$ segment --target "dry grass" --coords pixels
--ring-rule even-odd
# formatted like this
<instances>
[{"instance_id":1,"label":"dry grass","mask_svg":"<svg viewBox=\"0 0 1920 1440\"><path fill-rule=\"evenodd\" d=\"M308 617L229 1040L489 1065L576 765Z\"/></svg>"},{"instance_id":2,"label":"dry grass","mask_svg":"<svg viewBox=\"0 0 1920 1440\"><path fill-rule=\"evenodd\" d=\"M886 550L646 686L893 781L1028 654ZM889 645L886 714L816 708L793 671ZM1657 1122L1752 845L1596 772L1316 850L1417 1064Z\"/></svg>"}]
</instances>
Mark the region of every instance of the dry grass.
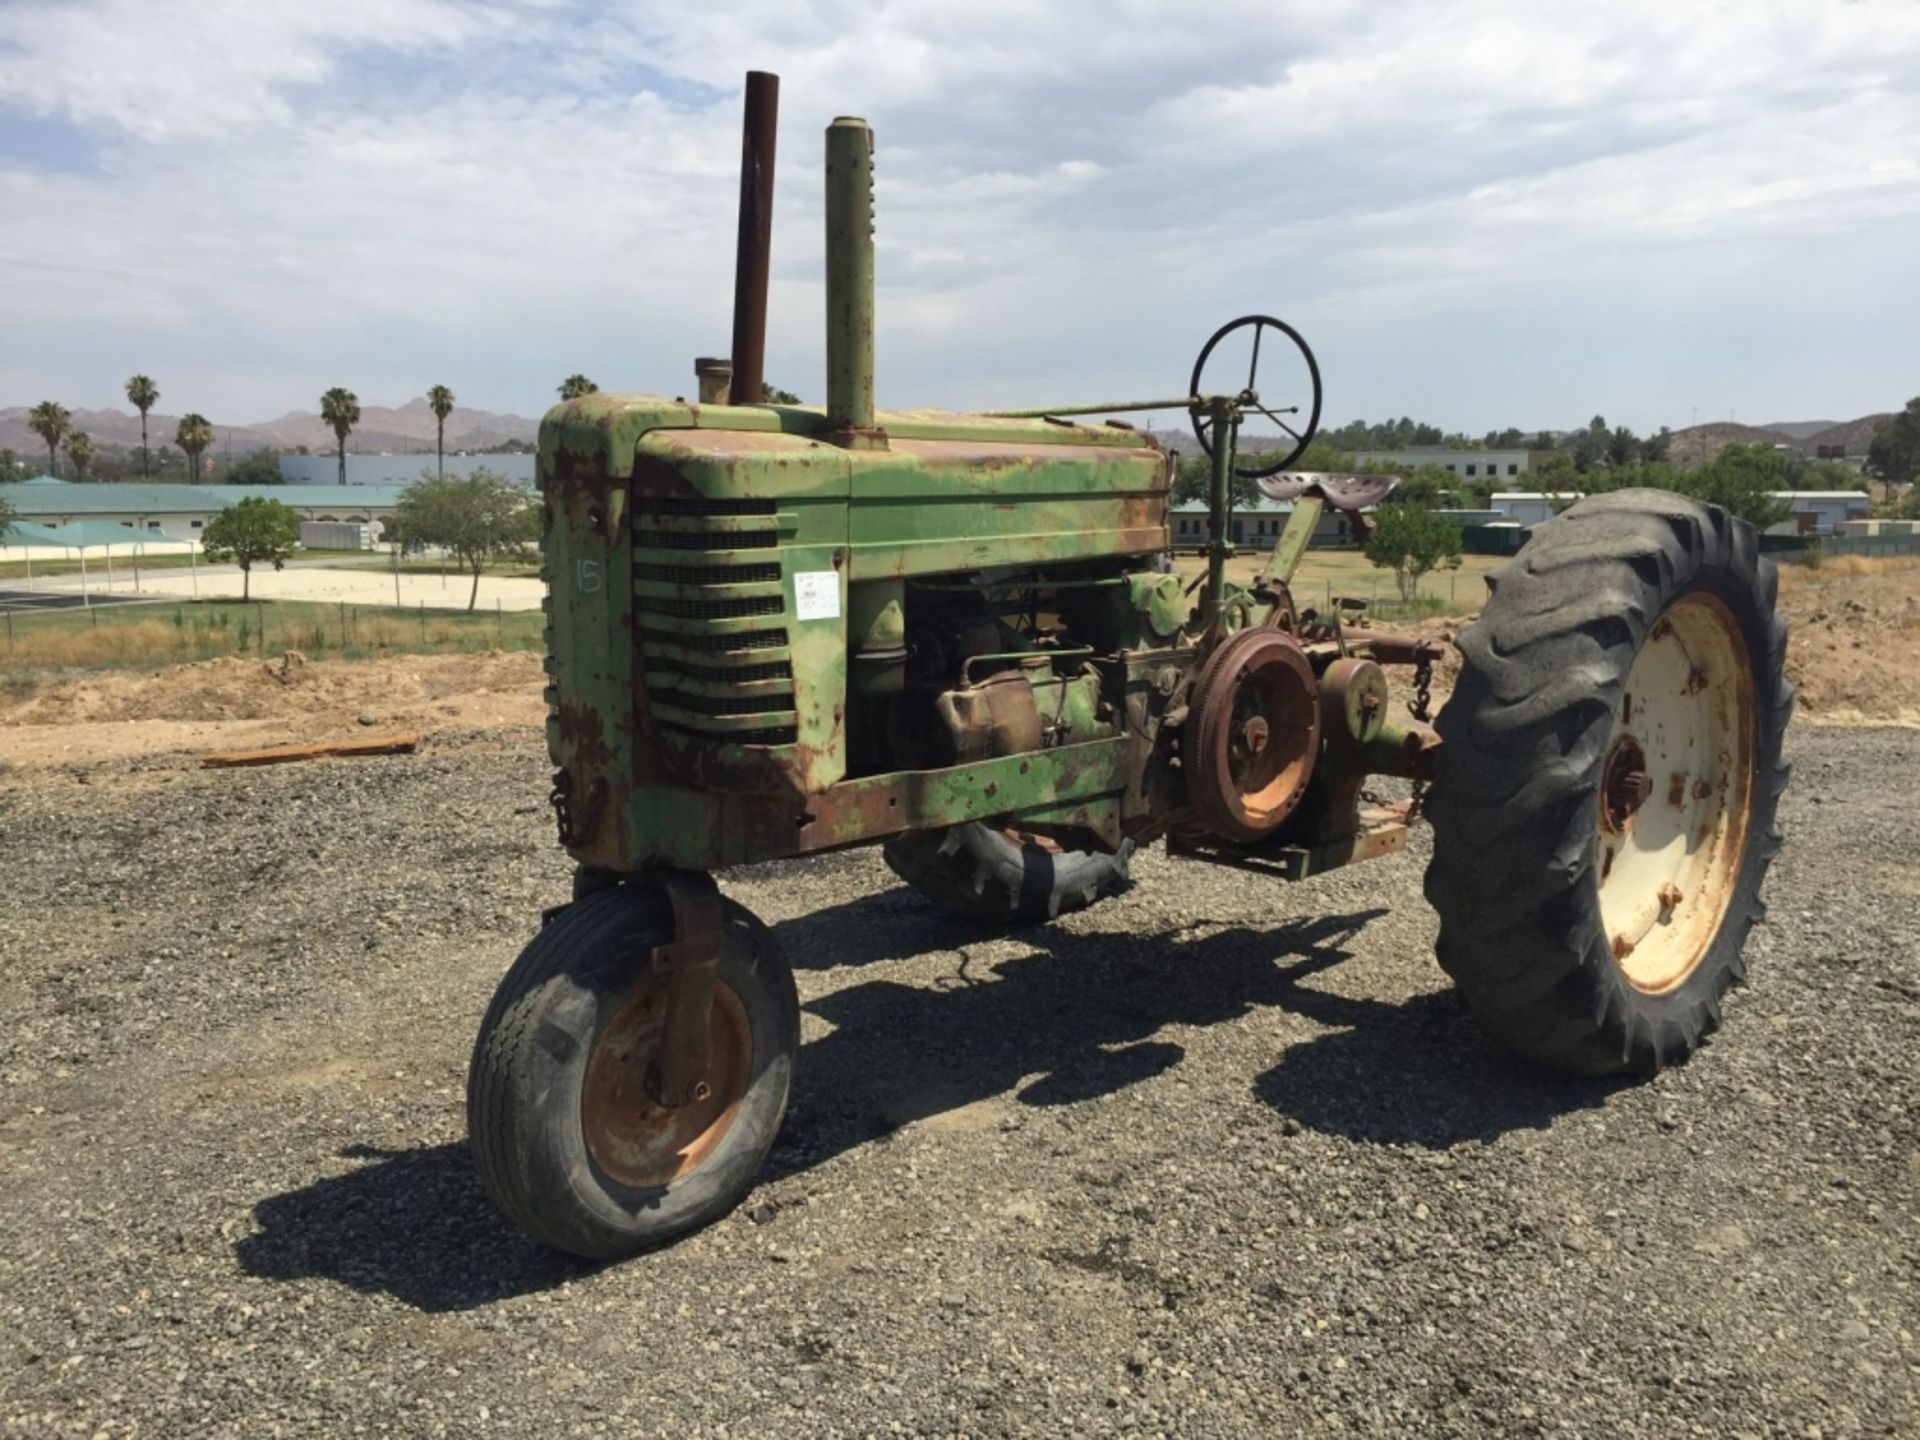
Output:
<instances>
[{"instance_id":1,"label":"dry grass","mask_svg":"<svg viewBox=\"0 0 1920 1440\"><path fill-rule=\"evenodd\" d=\"M1836 580L1861 578L1920 570L1920 556L1884 556L1878 557L1844 554L1825 558L1817 567L1799 563L1782 564L1779 568L1781 589L1788 592Z\"/></svg>"},{"instance_id":2,"label":"dry grass","mask_svg":"<svg viewBox=\"0 0 1920 1440\"><path fill-rule=\"evenodd\" d=\"M521 651L540 648L543 618L537 613L410 612L295 602L242 605L217 602L166 607L149 606L18 616L0 638L0 683L15 700L66 673L115 669L145 669L243 654L271 656L295 649L312 658L364 659L400 653L472 653L489 650Z\"/></svg>"}]
</instances>

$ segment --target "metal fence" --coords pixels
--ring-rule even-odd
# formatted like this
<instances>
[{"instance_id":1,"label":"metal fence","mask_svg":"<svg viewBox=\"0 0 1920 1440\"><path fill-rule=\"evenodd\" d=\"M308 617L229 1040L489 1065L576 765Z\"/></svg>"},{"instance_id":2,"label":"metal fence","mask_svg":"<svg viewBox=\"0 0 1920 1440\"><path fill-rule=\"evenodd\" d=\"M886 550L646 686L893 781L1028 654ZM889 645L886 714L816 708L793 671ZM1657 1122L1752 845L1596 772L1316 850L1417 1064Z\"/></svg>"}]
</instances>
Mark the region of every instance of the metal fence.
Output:
<instances>
[{"instance_id":1,"label":"metal fence","mask_svg":"<svg viewBox=\"0 0 1920 1440\"><path fill-rule=\"evenodd\" d=\"M1920 555L1920 536L1910 535L1834 537L1823 542L1823 549L1826 554L1855 554L1871 556Z\"/></svg>"}]
</instances>

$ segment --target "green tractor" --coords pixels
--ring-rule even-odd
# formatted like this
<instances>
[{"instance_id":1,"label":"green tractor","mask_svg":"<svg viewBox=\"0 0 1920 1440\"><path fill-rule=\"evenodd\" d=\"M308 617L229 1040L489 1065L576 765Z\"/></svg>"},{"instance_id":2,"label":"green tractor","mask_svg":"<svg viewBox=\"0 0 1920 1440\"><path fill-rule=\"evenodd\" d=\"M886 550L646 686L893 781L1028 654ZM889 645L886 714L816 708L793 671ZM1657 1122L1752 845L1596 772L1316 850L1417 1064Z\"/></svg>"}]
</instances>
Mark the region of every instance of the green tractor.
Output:
<instances>
[{"instance_id":1,"label":"green tractor","mask_svg":"<svg viewBox=\"0 0 1920 1440\"><path fill-rule=\"evenodd\" d=\"M1308 543L1327 516L1361 532L1392 480L1288 472L1319 420L1320 377L1304 340L1271 316L1236 320L1207 342L1184 393L1150 401L975 415L875 409L871 131L861 119L836 119L826 133L827 390L825 408L761 403L775 80L749 76L733 357L699 363L699 399L593 394L560 404L542 422L538 460L548 601L549 739L559 840L577 864L574 899L547 919L502 983L480 1028L469 1079L469 1132L484 1187L504 1212L540 1242L589 1258L629 1254L715 1220L747 1193L783 1122L799 1039L793 976L765 926L716 890L715 870L879 843L892 870L938 905L981 921L1037 923L1120 888L1138 846L1290 880L1401 851L1419 819L1434 828L1425 892L1441 917L1438 958L1488 1030L1527 1057L1582 1073L1649 1072L1687 1056L1717 1024L1773 854L1790 699L1773 571L1746 523L1671 493L1632 490L1588 499L1536 528L1460 641L1463 670L1438 717L1426 714L1427 678L1441 647L1373 625L1349 605L1316 610L1288 587ZM1169 456L1123 413L1186 410L1211 467L1207 565L1189 581L1169 568ZM1252 583L1227 578L1235 476L1294 504ZM1366 788L1377 776L1400 779L1408 796L1390 804ZM1404 719L1391 708L1390 672L1412 680ZM1267 425L1278 448L1255 453L1241 427ZM1260 383L1280 362L1296 380L1292 395Z\"/></svg>"}]
</instances>

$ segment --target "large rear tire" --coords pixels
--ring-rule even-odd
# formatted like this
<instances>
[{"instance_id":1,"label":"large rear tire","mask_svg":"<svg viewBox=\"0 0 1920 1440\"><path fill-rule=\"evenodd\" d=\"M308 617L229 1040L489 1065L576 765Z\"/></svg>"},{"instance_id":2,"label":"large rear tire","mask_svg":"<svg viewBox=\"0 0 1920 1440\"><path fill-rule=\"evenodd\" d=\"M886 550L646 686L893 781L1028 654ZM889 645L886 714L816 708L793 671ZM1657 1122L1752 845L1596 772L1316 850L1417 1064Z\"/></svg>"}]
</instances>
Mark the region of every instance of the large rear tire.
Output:
<instances>
[{"instance_id":1,"label":"large rear tire","mask_svg":"<svg viewBox=\"0 0 1920 1440\"><path fill-rule=\"evenodd\" d=\"M639 881L597 891L560 910L525 949L498 988L476 1041L468 1081L469 1135L480 1179L496 1206L533 1238L554 1248L591 1259L614 1258L659 1244L720 1218L748 1192L783 1122L798 1037L798 1008L792 974L768 931L742 906L722 901L728 944L719 966L712 1013L708 1094L686 1105L666 1109L651 1103L645 1085L664 1019L665 981L651 958L654 947L674 938L672 907L662 892Z\"/></svg>"},{"instance_id":2,"label":"large rear tire","mask_svg":"<svg viewBox=\"0 0 1920 1440\"><path fill-rule=\"evenodd\" d=\"M1040 923L1128 888L1133 842L1127 839L1116 853L1059 850L975 821L943 829L911 833L887 842L882 853L892 871L942 909L961 918L1002 925Z\"/></svg>"},{"instance_id":3,"label":"large rear tire","mask_svg":"<svg viewBox=\"0 0 1920 1440\"><path fill-rule=\"evenodd\" d=\"M1774 612L1778 576L1749 526L1720 509L1662 491L1632 490L1597 496L1538 526L1521 554L1490 577L1487 606L1462 636L1463 673L1436 722L1443 744L1428 807L1435 842L1425 890L1441 919L1437 956L1485 1027L1522 1055L1580 1073L1649 1072L1687 1057L1720 1022L1723 994L1743 976L1746 933L1764 914L1760 883L1781 842L1774 815L1790 769L1780 756L1794 691L1783 675L1787 628Z\"/></svg>"}]
</instances>

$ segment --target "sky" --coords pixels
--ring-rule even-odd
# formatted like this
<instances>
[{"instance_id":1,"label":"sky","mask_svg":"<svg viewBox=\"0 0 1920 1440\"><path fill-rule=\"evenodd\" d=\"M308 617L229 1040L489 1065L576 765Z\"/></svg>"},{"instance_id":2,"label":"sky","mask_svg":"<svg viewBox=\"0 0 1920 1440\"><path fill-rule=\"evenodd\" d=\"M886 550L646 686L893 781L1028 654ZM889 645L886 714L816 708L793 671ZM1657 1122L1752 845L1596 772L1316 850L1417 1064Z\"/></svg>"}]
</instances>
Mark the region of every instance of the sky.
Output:
<instances>
[{"instance_id":1,"label":"sky","mask_svg":"<svg viewBox=\"0 0 1920 1440\"><path fill-rule=\"evenodd\" d=\"M1318 354L1328 423L1405 414L1467 431L1582 425L1595 412L1643 431L1700 420L1846 419L1920 393L1920 0L1541 3L1070 3L838 0L693 5L514 0L196 0L0 0L0 404L122 405L127 374L153 375L166 413L192 409L231 424L312 408L331 384L394 406L448 383L465 406L538 415L574 370L617 392L691 393L693 357L728 348L742 77L752 67L782 76L767 378L818 402L824 386L822 131L835 114L863 114L876 129L879 404L883 407L1056 405L1183 393L1195 354L1219 323L1252 311L1291 321Z\"/></svg>"}]
</instances>

